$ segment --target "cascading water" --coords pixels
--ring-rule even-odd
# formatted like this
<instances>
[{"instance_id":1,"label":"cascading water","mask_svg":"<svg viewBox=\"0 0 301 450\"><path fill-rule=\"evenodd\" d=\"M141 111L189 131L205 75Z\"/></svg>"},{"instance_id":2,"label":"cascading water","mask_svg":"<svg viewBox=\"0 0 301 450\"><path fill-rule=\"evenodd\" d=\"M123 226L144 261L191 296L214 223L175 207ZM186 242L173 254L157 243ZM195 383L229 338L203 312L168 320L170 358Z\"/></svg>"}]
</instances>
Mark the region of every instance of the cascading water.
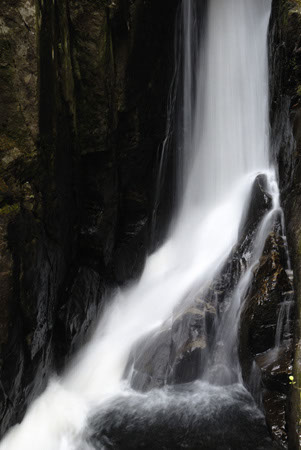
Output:
<instances>
[{"instance_id":1,"label":"cascading water","mask_svg":"<svg viewBox=\"0 0 301 450\"><path fill-rule=\"evenodd\" d=\"M276 211L279 207L273 171L269 170L268 155L267 72L266 38L271 0L210 0L207 8L202 11L207 14L204 36L200 36L196 14L198 0L182 0L182 51L181 66L183 83L180 138L183 193L176 217L165 244L147 260L144 272L140 280L117 294L103 315L92 340L76 359L62 379L54 379L44 394L33 403L21 425L14 427L0 445L1 449L59 450L101 448L178 448L176 428L169 428L176 440L163 446L164 437L161 429L150 445L140 446L133 437L141 432L141 423L146 421L152 427L154 417L160 417L166 433L174 419L171 413L186 417L183 430L185 436L193 423L197 433L197 440L206 448L271 448L268 439L261 447L255 445L248 431L250 414L258 436L264 435L262 416L242 386L238 361L235 350L241 305L252 276L252 269L260 257ZM161 329L172 327L172 311L185 300L209 284L225 262L236 242L244 210L257 174L266 172L269 192L273 198L272 209L266 213L259 224L251 247L251 254L246 268L241 274L232 296L230 307L216 325L215 345L223 350L216 360L207 354L203 380L177 389L165 388L144 394L132 391L123 376L131 350L137 341L146 335L153 336ZM212 446L206 432L211 428L216 434L216 439L222 439L226 431L217 432L217 420L228 420L227 429L231 439L237 439L231 435L233 411L237 412L239 430L245 440L244 447ZM103 430L121 427L131 409L131 425L128 445L112 443ZM99 441L88 438L89 419L96 412L101 423ZM201 448L186 442L182 435L183 445L189 448ZM128 374L129 381L133 373L133 366ZM222 387L227 383L232 383L232 387Z\"/></svg>"},{"instance_id":2,"label":"cascading water","mask_svg":"<svg viewBox=\"0 0 301 450\"><path fill-rule=\"evenodd\" d=\"M192 136L187 136L187 143L184 143L185 151L191 147L190 162L184 201L188 208L208 206L210 208L220 202L224 194L244 176L252 171L262 170L268 167L267 76L266 34L270 3L259 0L252 1L230 0L223 2L219 0L211 0L209 4L207 42L205 54L205 70L202 66L198 67L196 93L190 91L192 83L185 82L185 97L192 98L196 95L196 105L192 117ZM188 66L185 70L189 72L190 62L188 58L186 62ZM193 49L193 41L189 44Z\"/></svg>"}]
</instances>

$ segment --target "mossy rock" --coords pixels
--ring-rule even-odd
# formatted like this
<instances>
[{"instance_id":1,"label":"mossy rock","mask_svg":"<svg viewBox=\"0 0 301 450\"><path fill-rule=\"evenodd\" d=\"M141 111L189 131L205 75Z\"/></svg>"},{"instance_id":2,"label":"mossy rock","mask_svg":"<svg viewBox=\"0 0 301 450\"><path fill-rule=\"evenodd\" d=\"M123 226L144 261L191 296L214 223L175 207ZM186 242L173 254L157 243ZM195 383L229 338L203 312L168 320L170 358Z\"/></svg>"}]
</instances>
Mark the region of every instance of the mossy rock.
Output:
<instances>
[{"instance_id":1,"label":"mossy rock","mask_svg":"<svg viewBox=\"0 0 301 450\"><path fill-rule=\"evenodd\" d=\"M16 215L20 210L20 204L18 203L17 203L10 205L6 205L1 208L0 209L0 217L3 216L9 216Z\"/></svg>"}]
</instances>

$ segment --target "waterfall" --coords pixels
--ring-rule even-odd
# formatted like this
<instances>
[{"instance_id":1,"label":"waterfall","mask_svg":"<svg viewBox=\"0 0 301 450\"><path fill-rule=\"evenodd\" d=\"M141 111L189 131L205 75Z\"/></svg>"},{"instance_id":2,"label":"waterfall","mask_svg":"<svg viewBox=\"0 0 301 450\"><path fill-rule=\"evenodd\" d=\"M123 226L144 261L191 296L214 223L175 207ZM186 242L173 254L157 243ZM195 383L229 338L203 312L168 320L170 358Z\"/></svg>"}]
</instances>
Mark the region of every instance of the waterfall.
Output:
<instances>
[{"instance_id":1,"label":"waterfall","mask_svg":"<svg viewBox=\"0 0 301 450\"><path fill-rule=\"evenodd\" d=\"M228 415L221 408L234 403L244 418L251 409L254 420L261 416L240 384L239 363L232 353L236 343L241 303L252 276L252 269L261 256L265 240L271 228L273 215L279 207L273 171L269 168L268 141L267 30L270 11L270 0L212 0L200 12L206 15L201 34L199 28L199 0L183 0L181 10L181 60L178 84L182 100L178 123L179 170L182 190L176 215L165 243L147 259L142 278L116 293L110 301L90 342L75 359L61 379L54 378L45 392L30 407L22 423L11 430L1 444L0 449L61 450L89 449L94 447L85 440L89 419L95 411L105 413L115 405L119 418L127 404L137 413L137 401L143 410L144 418L150 411L157 414L162 408L181 411L191 418L197 411L197 405L202 405L202 416L209 420L217 412ZM229 310L217 325L216 346L223 342L223 355L217 362L208 356L206 372L203 379L192 388L179 392L164 390L144 394L132 392L123 376L131 350L143 336L155 334L160 327L169 327L173 311L194 292L209 284L228 257L238 238L241 221L255 179L259 173L267 173L268 189L273 199L272 209L263 217L254 240L250 260L236 287ZM227 369L233 374L227 382L233 385L227 392L224 387ZM212 367L222 367L218 377L212 375Z\"/></svg>"},{"instance_id":2,"label":"waterfall","mask_svg":"<svg viewBox=\"0 0 301 450\"><path fill-rule=\"evenodd\" d=\"M222 196L245 175L268 167L268 162L267 79L266 30L270 3L257 0L251 2L240 0L211 0L209 4L205 58L201 57L196 76L196 92L191 91L191 82L188 75L185 75L184 98L192 98L191 102L185 100L185 113L191 123L192 133L185 138L184 146L186 151L190 152L184 200L188 208L208 206L210 208L221 200ZM190 57L185 60L185 73L190 71L191 64ZM191 103L196 98L194 110L191 114ZM189 44L193 48L193 41ZM188 0L188 4L194 3Z\"/></svg>"}]
</instances>

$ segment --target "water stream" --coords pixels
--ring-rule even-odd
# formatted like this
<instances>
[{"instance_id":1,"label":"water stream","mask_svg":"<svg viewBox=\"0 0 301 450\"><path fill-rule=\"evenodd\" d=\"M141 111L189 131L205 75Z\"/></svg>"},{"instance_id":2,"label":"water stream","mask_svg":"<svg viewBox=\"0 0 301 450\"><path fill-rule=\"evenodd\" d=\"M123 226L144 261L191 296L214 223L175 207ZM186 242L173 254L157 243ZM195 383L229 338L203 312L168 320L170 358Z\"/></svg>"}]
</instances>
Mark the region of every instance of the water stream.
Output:
<instances>
[{"instance_id":1,"label":"water stream","mask_svg":"<svg viewBox=\"0 0 301 450\"><path fill-rule=\"evenodd\" d=\"M0 445L0 450L67 450L99 448L106 449L146 448L265 449L272 448L264 427L263 416L242 384L236 348L240 313L245 294L252 277L252 269L261 256L266 238L272 228L275 212L279 210L279 196L273 170L269 165L267 46L267 30L270 12L270 0L210 0L207 7L200 10L204 16L200 26L198 0L183 0L180 17L181 41L178 67L182 74L175 75L182 93L183 104L179 112L178 129L180 188L178 208L165 244L148 258L143 274L139 280L116 294L103 314L92 340L75 359L61 379L53 378L44 394L33 403L21 424L13 428ZM229 307L217 325L215 344L221 351L207 357L204 379L176 387L169 386L146 393L134 392L123 376L131 350L140 338L170 325L173 312L190 294L209 284L237 242L241 221L255 178L260 172L267 175L268 189L273 199L272 207L262 219L256 232L246 270L242 273L231 299ZM210 441L210 430L215 434L215 441ZM97 437L92 439L93 429L97 429ZM189 433L194 436L194 441L189 440Z\"/></svg>"}]
</instances>

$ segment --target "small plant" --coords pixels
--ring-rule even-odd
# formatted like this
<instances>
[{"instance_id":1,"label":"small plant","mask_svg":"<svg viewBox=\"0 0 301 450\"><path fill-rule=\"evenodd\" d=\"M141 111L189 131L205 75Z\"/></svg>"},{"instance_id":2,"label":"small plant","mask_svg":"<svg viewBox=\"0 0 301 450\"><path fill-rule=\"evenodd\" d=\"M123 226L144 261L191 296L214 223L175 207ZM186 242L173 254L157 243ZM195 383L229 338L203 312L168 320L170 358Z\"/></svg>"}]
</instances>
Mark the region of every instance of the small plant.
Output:
<instances>
[{"instance_id":1,"label":"small plant","mask_svg":"<svg viewBox=\"0 0 301 450\"><path fill-rule=\"evenodd\" d=\"M289 376L289 381L290 379L289 384L293 385L297 383L294 381L294 376Z\"/></svg>"}]
</instances>

